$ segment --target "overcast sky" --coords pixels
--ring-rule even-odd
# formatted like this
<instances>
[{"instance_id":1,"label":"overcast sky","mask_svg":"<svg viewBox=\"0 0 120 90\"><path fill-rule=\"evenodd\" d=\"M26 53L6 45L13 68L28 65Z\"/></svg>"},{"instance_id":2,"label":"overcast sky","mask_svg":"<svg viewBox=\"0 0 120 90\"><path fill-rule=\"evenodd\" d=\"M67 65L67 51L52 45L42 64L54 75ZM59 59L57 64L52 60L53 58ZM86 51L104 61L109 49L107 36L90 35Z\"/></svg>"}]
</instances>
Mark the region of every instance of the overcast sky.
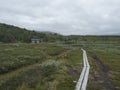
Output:
<instances>
[{"instance_id":1,"label":"overcast sky","mask_svg":"<svg viewBox=\"0 0 120 90\"><path fill-rule=\"evenodd\" d=\"M0 0L0 22L19 26L25 28L33 30L44 31L50 31L60 33L66 35L74 34L81 35L106 35L110 35L112 34L117 35L115 34L120 35L120 0Z\"/></svg>"}]
</instances>

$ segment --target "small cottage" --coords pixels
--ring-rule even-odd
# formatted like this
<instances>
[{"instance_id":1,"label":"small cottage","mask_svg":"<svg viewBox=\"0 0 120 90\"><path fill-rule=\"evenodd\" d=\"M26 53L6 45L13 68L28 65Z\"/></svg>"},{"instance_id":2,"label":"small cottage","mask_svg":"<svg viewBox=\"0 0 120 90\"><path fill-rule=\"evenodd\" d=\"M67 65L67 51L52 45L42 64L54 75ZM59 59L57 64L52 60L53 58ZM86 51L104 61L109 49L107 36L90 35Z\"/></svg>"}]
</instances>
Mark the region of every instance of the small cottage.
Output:
<instances>
[{"instance_id":1,"label":"small cottage","mask_svg":"<svg viewBox=\"0 0 120 90\"><path fill-rule=\"evenodd\" d=\"M42 39L31 39L32 44L33 43L37 43L37 44L43 41Z\"/></svg>"}]
</instances>

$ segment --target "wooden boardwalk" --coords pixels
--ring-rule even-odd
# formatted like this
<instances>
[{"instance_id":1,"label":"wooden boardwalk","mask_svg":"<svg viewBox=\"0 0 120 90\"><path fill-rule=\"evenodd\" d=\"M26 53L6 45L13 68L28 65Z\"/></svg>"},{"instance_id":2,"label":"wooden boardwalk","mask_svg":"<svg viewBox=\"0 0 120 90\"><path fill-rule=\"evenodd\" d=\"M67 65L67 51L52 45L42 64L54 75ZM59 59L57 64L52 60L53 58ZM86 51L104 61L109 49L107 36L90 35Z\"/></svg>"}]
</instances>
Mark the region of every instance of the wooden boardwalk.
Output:
<instances>
[{"instance_id":1,"label":"wooden boardwalk","mask_svg":"<svg viewBox=\"0 0 120 90\"><path fill-rule=\"evenodd\" d=\"M83 49L82 48L83 54L83 68L79 79L76 86L75 90L86 90L88 79L90 67L87 57L86 51Z\"/></svg>"}]
</instances>

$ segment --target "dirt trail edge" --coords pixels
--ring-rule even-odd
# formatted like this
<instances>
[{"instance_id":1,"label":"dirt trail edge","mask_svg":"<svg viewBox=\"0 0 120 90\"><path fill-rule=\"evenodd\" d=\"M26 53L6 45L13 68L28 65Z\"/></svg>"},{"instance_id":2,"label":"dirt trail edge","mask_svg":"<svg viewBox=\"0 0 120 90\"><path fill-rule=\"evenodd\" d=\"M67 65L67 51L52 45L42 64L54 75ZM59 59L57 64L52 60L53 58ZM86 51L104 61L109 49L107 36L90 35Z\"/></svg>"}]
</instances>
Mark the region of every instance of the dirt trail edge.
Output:
<instances>
[{"instance_id":1,"label":"dirt trail edge","mask_svg":"<svg viewBox=\"0 0 120 90\"><path fill-rule=\"evenodd\" d=\"M105 90L115 90L115 89L112 84L110 80L108 75L109 71L108 67L105 66L102 62L94 53L89 51L88 53L93 59L96 63L97 67L99 68L99 72L101 80L103 81L103 85L105 88Z\"/></svg>"}]
</instances>

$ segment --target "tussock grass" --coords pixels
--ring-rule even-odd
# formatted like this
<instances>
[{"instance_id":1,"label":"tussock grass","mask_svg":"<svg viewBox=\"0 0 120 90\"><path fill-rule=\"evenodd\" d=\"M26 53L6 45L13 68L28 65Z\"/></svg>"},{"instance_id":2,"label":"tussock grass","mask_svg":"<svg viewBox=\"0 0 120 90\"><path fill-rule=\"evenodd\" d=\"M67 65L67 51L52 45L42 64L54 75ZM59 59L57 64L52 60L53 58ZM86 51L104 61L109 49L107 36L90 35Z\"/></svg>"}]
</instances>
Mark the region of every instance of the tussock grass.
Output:
<instances>
[{"instance_id":1,"label":"tussock grass","mask_svg":"<svg viewBox=\"0 0 120 90\"><path fill-rule=\"evenodd\" d=\"M95 42L94 45L87 46L87 51L95 52L93 53L97 55L97 56L108 69L109 70L108 74L109 78L112 83L113 87L117 89L120 89L120 76L119 78L120 70L120 64L119 66L120 60L120 51L119 53L120 48L120 44L119 42L115 43L113 43L108 41L105 43L101 43L97 44ZM99 74L96 74L96 75L92 72L99 72L99 69L95 66L96 64L97 63L93 62L91 57L89 55L89 59L90 63L92 60L91 67L91 71L92 69L91 74L94 75L96 77L98 76L99 78ZM93 87L93 90L94 90L94 87L90 85L94 84L94 82L96 82L96 86L100 87L98 86L102 87L100 88L104 87L99 85L103 85L98 81L92 80L92 77L94 76L90 76L90 79L88 89L89 90L89 89L92 90Z\"/></svg>"},{"instance_id":2,"label":"tussock grass","mask_svg":"<svg viewBox=\"0 0 120 90\"><path fill-rule=\"evenodd\" d=\"M1 71L0 78L0 90L61 90L66 89L73 90L74 87L75 89L75 83L73 83L73 81L78 80L80 72L81 67L80 65L82 58L82 52L81 50L76 48L72 49L66 46L65 48L64 45L58 46L57 44L51 43L42 43L40 44L19 44L15 45L11 44L1 44L0 47L0 58L1 56L0 63L0 73Z\"/></svg>"}]
</instances>

